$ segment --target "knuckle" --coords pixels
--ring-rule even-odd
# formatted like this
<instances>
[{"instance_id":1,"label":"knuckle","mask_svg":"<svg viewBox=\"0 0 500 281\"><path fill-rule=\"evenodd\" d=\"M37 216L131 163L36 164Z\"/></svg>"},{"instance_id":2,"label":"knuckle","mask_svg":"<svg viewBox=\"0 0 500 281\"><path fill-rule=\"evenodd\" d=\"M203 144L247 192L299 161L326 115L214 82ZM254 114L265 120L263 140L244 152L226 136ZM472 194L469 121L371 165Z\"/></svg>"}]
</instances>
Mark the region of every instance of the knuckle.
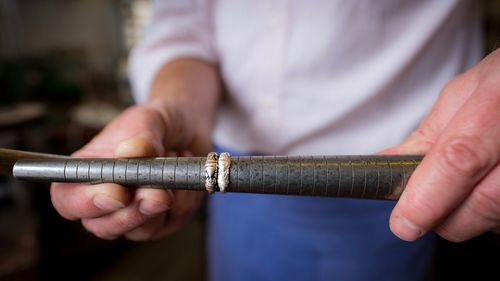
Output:
<instances>
[{"instance_id":1,"label":"knuckle","mask_svg":"<svg viewBox=\"0 0 500 281\"><path fill-rule=\"evenodd\" d=\"M457 81L462 77L458 76L446 83L441 92L442 97L443 96L447 96L454 95L457 89Z\"/></svg>"},{"instance_id":2,"label":"knuckle","mask_svg":"<svg viewBox=\"0 0 500 281\"><path fill-rule=\"evenodd\" d=\"M445 172L450 172L466 178L474 178L483 173L490 165L490 160L486 153L483 152L483 149L480 144L481 142L479 139L470 137L460 136L443 146L440 154L442 161L442 167Z\"/></svg>"},{"instance_id":3,"label":"knuckle","mask_svg":"<svg viewBox=\"0 0 500 281\"><path fill-rule=\"evenodd\" d=\"M91 210L95 209L95 206L93 202L93 198L87 194L75 194L72 199L69 205L68 203L66 209L72 210L70 211L75 214L79 214L87 213Z\"/></svg>"},{"instance_id":4,"label":"knuckle","mask_svg":"<svg viewBox=\"0 0 500 281\"><path fill-rule=\"evenodd\" d=\"M404 144L405 144L414 149L420 149L419 153L423 154L433 146L435 142L435 138L437 129L433 128L433 124L430 124L430 122L425 122L425 124L421 124L419 128L412 132L410 136Z\"/></svg>"},{"instance_id":5,"label":"knuckle","mask_svg":"<svg viewBox=\"0 0 500 281\"><path fill-rule=\"evenodd\" d=\"M141 215L139 215L136 211L126 212L117 215L115 219L114 224L115 224L117 229L123 230L123 232L129 231L135 228L141 224L144 220Z\"/></svg>"},{"instance_id":6,"label":"knuckle","mask_svg":"<svg viewBox=\"0 0 500 281\"><path fill-rule=\"evenodd\" d=\"M431 135L433 135L435 131L431 124L427 124L427 122L425 125L421 125L421 126L411 133L411 136L417 139L419 139L423 141L430 141L432 140Z\"/></svg>"},{"instance_id":7,"label":"knuckle","mask_svg":"<svg viewBox=\"0 0 500 281\"><path fill-rule=\"evenodd\" d=\"M441 92L441 95L443 95L446 97L450 96L454 96L464 91L464 89L467 89L474 85L474 80L472 80L470 75L467 73L463 73L456 76L451 80L446 83Z\"/></svg>"}]
</instances>

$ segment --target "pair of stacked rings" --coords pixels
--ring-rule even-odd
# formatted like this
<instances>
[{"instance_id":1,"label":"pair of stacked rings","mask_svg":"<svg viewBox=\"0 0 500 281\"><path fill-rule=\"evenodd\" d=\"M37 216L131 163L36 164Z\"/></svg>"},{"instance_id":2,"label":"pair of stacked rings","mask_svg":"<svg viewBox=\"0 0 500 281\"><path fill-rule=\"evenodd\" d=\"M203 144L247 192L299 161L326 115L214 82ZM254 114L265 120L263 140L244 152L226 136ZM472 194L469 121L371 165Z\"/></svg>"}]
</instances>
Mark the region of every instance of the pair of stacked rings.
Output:
<instances>
[{"instance_id":1,"label":"pair of stacked rings","mask_svg":"<svg viewBox=\"0 0 500 281\"><path fill-rule=\"evenodd\" d=\"M229 171L231 163L230 154L226 152L224 152L219 155L214 152L210 152L207 156L205 164L205 187L207 191L211 194L215 192L217 188L221 193L225 192L229 184Z\"/></svg>"}]
</instances>

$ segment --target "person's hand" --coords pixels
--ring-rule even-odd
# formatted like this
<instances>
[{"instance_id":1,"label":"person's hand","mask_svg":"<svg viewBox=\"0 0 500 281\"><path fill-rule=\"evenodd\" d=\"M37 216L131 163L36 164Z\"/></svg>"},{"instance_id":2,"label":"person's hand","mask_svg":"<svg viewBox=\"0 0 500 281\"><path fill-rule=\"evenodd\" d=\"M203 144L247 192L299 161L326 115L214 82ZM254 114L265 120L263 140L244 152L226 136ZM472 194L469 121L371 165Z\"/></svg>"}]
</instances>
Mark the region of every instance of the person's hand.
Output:
<instances>
[{"instance_id":1,"label":"person's hand","mask_svg":"<svg viewBox=\"0 0 500 281\"><path fill-rule=\"evenodd\" d=\"M500 55L500 49L491 54L472 69L457 77L447 84L429 115L409 138L399 146L385 151L386 153L409 154L426 154L423 161L411 177L406 188L392 213L390 220L391 230L402 240L414 241L427 232L433 230L445 239L457 242L467 240L488 231L500 232Z\"/></svg>"},{"instance_id":2,"label":"person's hand","mask_svg":"<svg viewBox=\"0 0 500 281\"><path fill-rule=\"evenodd\" d=\"M162 189L140 188L132 190L116 184L85 185L61 183L51 185L51 196L53 204L58 212L65 218L71 220L81 220L85 228L97 236L104 239L114 239L122 235L131 240L144 240L155 239L179 229L187 223L202 201L203 193L184 191L174 191ZM209 148L206 139L193 134L182 117L173 110L166 109L154 104L132 106L113 121L85 147L72 155L76 157L92 157L96 158L113 157L131 157L160 156L176 154L203 153Z\"/></svg>"}]
</instances>

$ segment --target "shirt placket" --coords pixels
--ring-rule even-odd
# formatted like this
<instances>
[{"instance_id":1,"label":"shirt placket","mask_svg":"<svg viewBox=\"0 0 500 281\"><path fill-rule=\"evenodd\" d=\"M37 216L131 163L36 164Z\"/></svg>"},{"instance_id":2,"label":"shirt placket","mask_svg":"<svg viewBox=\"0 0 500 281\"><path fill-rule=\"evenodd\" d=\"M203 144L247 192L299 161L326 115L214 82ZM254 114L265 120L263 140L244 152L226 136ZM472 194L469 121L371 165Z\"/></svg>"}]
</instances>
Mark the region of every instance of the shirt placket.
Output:
<instances>
[{"instance_id":1,"label":"shirt placket","mask_svg":"<svg viewBox=\"0 0 500 281\"><path fill-rule=\"evenodd\" d=\"M289 20L289 1L285 0L273 1L273 5L267 14L266 22L269 30L265 40L268 40L269 61L263 62L266 66L269 77L264 79L269 79L268 88L259 94L259 107L256 115L257 121L263 133L267 135L268 148L274 150L278 150L283 142L285 137L283 134L284 112L284 103L286 102L284 90L285 76L285 71L287 35Z\"/></svg>"}]
</instances>

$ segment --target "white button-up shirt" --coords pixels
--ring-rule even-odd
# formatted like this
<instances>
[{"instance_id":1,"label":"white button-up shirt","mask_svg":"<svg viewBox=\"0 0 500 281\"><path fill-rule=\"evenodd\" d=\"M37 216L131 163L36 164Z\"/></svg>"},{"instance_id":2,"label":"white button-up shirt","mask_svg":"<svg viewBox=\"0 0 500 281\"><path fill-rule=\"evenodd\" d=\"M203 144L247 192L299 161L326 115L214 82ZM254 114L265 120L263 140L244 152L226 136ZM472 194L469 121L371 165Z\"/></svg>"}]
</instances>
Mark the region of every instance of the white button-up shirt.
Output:
<instances>
[{"instance_id":1,"label":"white button-up shirt","mask_svg":"<svg viewBox=\"0 0 500 281\"><path fill-rule=\"evenodd\" d=\"M131 80L137 100L142 102L147 98L152 81L158 70L171 60L182 57L194 57L218 63L228 93L219 109L213 141L220 146L244 152L255 152L275 154L349 154L372 153L380 149L397 144L413 130L429 110L440 91L446 82L478 61L481 55L480 1L440 0L329 0L303 1L281 0L221 0L217 1L175 0L177 1L155 1L152 22L143 41L133 50L130 66Z\"/></svg>"}]
</instances>

